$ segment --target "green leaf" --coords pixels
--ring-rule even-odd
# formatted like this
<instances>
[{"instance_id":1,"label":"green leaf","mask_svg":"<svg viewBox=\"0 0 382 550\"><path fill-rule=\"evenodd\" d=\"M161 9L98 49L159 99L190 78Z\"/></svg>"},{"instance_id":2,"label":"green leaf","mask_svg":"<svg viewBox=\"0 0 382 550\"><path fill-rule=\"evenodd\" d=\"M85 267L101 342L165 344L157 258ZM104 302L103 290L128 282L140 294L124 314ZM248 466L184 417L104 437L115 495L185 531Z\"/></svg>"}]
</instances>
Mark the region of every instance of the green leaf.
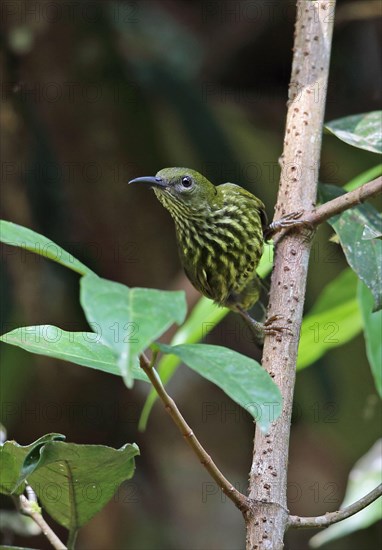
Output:
<instances>
[{"instance_id":1,"label":"green leaf","mask_svg":"<svg viewBox=\"0 0 382 550\"><path fill-rule=\"evenodd\" d=\"M118 361L117 354L102 342L99 334L91 332L68 332L51 325L40 325L36 326L22 327L13 330L1 336L0 341L19 347L29 352L35 353L74 363L83 366L88 367L111 374L117 375L121 375L118 365ZM134 378L148 382L148 379L140 367L134 365L133 372Z\"/></svg>"},{"instance_id":2,"label":"green leaf","mask_svg":"<svg viewBox=\"0 0 382 550\"><path fill-rule=\"evenodd\" d=\"M102 342L112 349L117 355L118 367L128 388L133 386L133 368L137 365L138 357L149 345L175 322L179 324L183 322L186 314L186 304L184 291L165 291L141 288L133 288L92 275L81 278L81 303L88 321L91 324L96 323L99 328L99 332Z\"/></svg>"},{"instance_id":3,"label":"green leaf","mask_svg":"<svg viewBox=\"0 0 382 550\"><path fill-rule=\"evenodd\" d=\"M127 444L117 450L106 446L98 445L82 445L60 442L50 442L42 447L39 456L34 455L34 469L32 474L28 475L28 482L36 493L41 505L57 522L73 532L90 520L111 499L122 482L129 479L133 476L135 467L134 457L139 455L139 448L134 444Z\"/></svg>"},{"instance_id":4,"label":"green leaf","mask_svg":"<svg viewBox=\"0 0 382 550\"><path fill-rule=\"evenodd\" d=\"M371 293L367 287L359 280L358 289L358 295L364 323L364 333L367 355L373 376L376 388L381 398L382 398L382 341L381 337L382 333L382 310L376 312L372 312L373 302L373 298Z\"/></svg>"},{"instance_id":5,"label":"green leaf","mask_svg":"<svg viewBox=\"0 0 382 550\"><path fill-rule=\"evenodd\" d=\"M180 327L172 338L171 345L176 345L186 343L196 343L203 339L230 311L228 308L218 306L211 300L202 296L195 306L184 324ZM159 373L163 384L165 384L169 381L181 363L180 358L174 355L164 355L160 360L157 367ZM273 248L273 244L265 243L264 248L264 252L257 270L257 272L261 278L265 278L272 269L274 252ZM158 397L156 391L151 389L144 405L139 422L139 430L144 432L152 408Z\"/></svg>"},{"instance_id":6,"label":"green leaf","mask_svg":"<svg viewBox=\"0 0 382 550\"><path fill-rule=\"evenodd\" d=\"M345 255L349 264L359 277L368 287L372 292L375 302L374 311L378 310L382 308L382 241L376 238L372 239L364 238L364 232L367 227L367 232L374 231L378 234L381 230L382 219L381 215L375 208L368 204L364 204L348 210L339 215L331 217L328 222L336 232L338 236ZM319 190L321 201L325 202L343 194L343 190L335 186L321 184Z\"/></svg>"},{"instance_id":7,"label":"green leaf","mask_svg":"<svg viewBox=\"0 0 382 550\"><path fill-rule=\"evenodd\" d=\"M350 268L346 268L338 274L336 278L326 284L317 298L308 315L317 315L346 304L356 299L358 277Z\"/></svg>"},{"instance_id":8,"label":"green leaf","mask_svg":"<svg viewBox=\"0 0 382 550\"><path fill-rule=\"evenodd\" d=\"M28 446L22 446L14 441L9 440L0 446L0 492L7 495L20 494L24 491L24 483L25 477L22 470L25 459L28 455L34 451L39 452L42 447L48 442L56 440L62 440L66 438L63 434L51 433L43 436Z\"/></svg>"},{"instance_id":9,"label":"green leaf","mask_svg":"<svg viewBox=\"0 0 382 550\"><path fill-rule=\"evenodd\" d=\"M365 171L358 175L342 187L345 191L349 192L382 175L382 164L379 164Z\"/></svg>"},{"instance_id":10,"label":"green leaf","mask_svg":"<svg viewBox=\"0 0 382 550\"><path fill-rule=\"evenodd\" d=\"M139 448L134 444L127 444L118 450L99 445L79 445L62 442L65 436L53 433L45 435L28 446L21 446L14 441L6 441L0 448L0 492L9 495L17 495L23 492L26 479L37 495L42 506L56 521L71 531L75 531L94 516L111 498L120 484L133 476L135 466L133 457L139 454Z\"/></svg>"},{"instance_id":11,"label":"green leaf","mask_svg":"<svg viewBox=\"0 0 382 550\"><path fill-rule=\"evenodd\" d=\"M349 475L347 487L344 500L340 508L340 510L350 505L366 495L380 484L381 480L381 470L382 440L380 439L374 445L361 459L357 461ZM316 548L328 542L351 533L360 529L366 528L382 518L382 503L381 498L379 498L356 514L338 523L331 525L325 530L315 535L310 541L311 547Z\"/></svg>"},{"instance_id":12,"label":"green leaf","mask_svg":"<svg viewBox=\"0 0 382 550\"><path fill-rule=\"evenodd\" d=\"M351 269L347 268L323 290L309 314L304 317L301 330L301 336L298 353L297 369L302 369L314 363L328 351L344 344L356 336L362 329L363 324L356 295L357 289L357 277Z\"/></svg>"},{"instance_id":13,"label":"green leaf","mask_svg":"<svg viewBox=\"0 0 382 550\"><path fill-rule=\"evenodd\" d=\"M368 226L365 226L362 235L362 239L365 240L370 240L378 238L378 239L382 238L382 230L377 230Z\"/></svg>"},{"instance_id":14,"label":"green leaf","mask_svg":"<svg viewBox=\"0 0 382 550\"><path fill-rule=\"evenodd\" d=\"M193 370L222 389L228 396L251 414L264 432L269 428L270 424L278 418L282 409L282 399L279 388L261 365L254 360L232 350L220 346L201 344L188 344L173 346L162 344L155 344L162 352L176 355Z\"/></svg>"},{"instance_id":15,"label":"green leaf","mask_svg":"<svg viewBox=\"0 0 382 550\"><path fill-rule=\"evenodd\" d=\"M49 239L38 233L32 230L5 220L0 220L0 241L6 244L36 253L46 258L54 261L82 275L89 273L93 273L90 269L75 258L69 253Z\"/></svg>"},{"instance_id":16,"label":"green leaf","mask_svg":"<svg viewBox=\"0 0 382 550\"><path fill-rule=\"evenodd\" d=\"M350 116L332 121L324 126L327 130L341 140L355 147L366 150L378 153L382 153L382 137L381 133L382 115L382 111L374 111L372 112L355 115Z\"/></svg>"}]
</instances>

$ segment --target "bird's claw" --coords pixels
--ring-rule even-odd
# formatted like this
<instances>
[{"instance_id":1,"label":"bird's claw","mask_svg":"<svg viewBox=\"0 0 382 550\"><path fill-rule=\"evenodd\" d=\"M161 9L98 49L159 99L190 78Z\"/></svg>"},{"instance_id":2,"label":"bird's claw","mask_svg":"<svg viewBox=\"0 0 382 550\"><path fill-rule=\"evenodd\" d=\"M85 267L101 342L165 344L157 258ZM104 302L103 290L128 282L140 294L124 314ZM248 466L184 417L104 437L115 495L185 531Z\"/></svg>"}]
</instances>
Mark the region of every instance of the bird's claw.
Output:
<instances>
[{"instance_id":1,"label":"bird's claw","mask_svg":"<svg viewBox=\"0 0 382 550\"><path fill-rule=\"evenodd\" d=\"M278 342L281 340L283 334L293 335L292 331L287 327L276 323L285 316L277 314L270 317L263 323L258 322L249 315L247 311L243 310L239 305L236 309L243 318L250 329L253 336L253 342L260 347L263 347L264 339L265 336L275 336Z\"/></svg>"},{"instance_id":2,"label":"bird's claw","mask_svg":"<svg viewBox=\"0 0 382 550\"><path fill-rule=\"evenodd\" d=\"M282 325L274 324L285 316L277 314L272 316L265 321L263 325L264 329L264 333L265 335L281 337L284 333L292 336L293 334L290 328Z\"/></svg>"},{"instance_id":3,"label":"bird's claw","mask_svg":"<svg viewBox=\"0 0 382 550\"><path fill-rule=\"evenodd\" d=\"M289 229L295 227L299 227L308 223L303 219L304 210L300 210L298 211L292 212L284 216L278 220L271 222L266 229L264 234L266 239L272 238L274 234L284 229Z\"/></svg>"},{"instance_id":4,"label":"bird's claw","mask_svg":"<svg viewBox=\"0 0 382 550\"><path fill-rule=\"evenodd\" d=\"M304 213L304 210L300 210L288 214L284 216L279 220L278 221L280 226L283 227L287 227L304 224L304 220L300 220Z\"/></svg>"}]
</instances>

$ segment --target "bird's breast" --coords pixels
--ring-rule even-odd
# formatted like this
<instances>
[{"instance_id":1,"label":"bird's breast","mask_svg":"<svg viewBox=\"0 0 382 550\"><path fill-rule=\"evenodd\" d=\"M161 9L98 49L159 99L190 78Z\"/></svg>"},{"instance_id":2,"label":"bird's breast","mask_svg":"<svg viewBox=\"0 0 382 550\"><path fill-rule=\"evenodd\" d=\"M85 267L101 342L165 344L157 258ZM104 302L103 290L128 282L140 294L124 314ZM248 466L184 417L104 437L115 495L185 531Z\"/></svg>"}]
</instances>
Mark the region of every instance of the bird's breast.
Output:
<instances>
[{"instance_id":1,"label":"bird's breast","mask_svg":"<svg viewBox=\"0 0 382 550\"><path fill-rule=\"evenodd\" d=\"M262 253L263 247L262 231L260 221L247 222L244 216L239 220L234 220L226 213L218 217L212 216L203 220L176 220L176 231L180 256L187 275L195 287L203 294L223 305L227 303L232 293L239 293L256 275L256 269Z\"/></svg>"}]
</instances>

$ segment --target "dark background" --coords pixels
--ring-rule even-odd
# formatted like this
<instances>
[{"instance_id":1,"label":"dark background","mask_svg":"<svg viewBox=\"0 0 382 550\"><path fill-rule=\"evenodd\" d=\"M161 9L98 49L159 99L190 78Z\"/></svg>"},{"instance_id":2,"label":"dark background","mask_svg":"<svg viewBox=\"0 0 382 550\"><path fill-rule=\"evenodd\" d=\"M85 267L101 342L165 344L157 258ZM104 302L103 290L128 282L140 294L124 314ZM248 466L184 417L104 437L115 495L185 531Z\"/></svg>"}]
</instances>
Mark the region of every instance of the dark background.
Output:
<instances>
[{"instance_id":1,"label":"dark background","mask_svg":"<svg viewBox=\"0 0 382 550\"><path fill-rule=\"evenodd\" d=\"M190 306L199 298L183 275L178 258L172 219L149 191L126 185L132 177L154 174L165 166L185 166L200 170L216 184L231 181L242 185L263 199L271 220L276 199L291 62L295 10L293 3L234 1L51 2L41 0L37 2L9 1L2 3L2 97L1 120L2 173L2 217L39 231L74 254L100 275L129 285L166 289L185 288ZM148 387L140 382L129 393L118 377L37 356L3 344L1 357L2 419L10 437L25 446L47 432L62 432L70 442L106 444L117 448L128 442L137 442L141 451L134 480L121 486L114 500L80 531L79 549L190 550L238 550L245 547L245 529L240 513L225 500L185 444L160 404L155 405L146 433L137 432L137 423ZM291 436L289 506L293 514L315 515L339 508L351 466L372 446L379 433L380 408L366 358L362 335L297 375L296 408ZM377 109L381 100L380 9L378 2L338 1L326 120ZM1 333L22 325L53 324L68 330L87 330L87 325L78 303L78 276L58 265L18 249L2 247ZM242 491L246 491L253 436L252 420L217 388L181 366L168 388L189 423L225 475ZM320 181L341 185L376 163L376 156L350 147L329 136L324 136ZM327 225L318 231L311 263L306 304L307 312L322 288L346 266L339 247L328 240L332 233ZM231 313L207 338L210 343L223 344L254 356L239 319ZM332 550L374 548L382 541L380 525L376 525L326 546ZM287 548L304 550L313 531L287 533ZM11 543L48 549L43 537L29 540L15 537ZM322 91L316 88L317 101L322 101Z\"/></svg>"}]
</instances>

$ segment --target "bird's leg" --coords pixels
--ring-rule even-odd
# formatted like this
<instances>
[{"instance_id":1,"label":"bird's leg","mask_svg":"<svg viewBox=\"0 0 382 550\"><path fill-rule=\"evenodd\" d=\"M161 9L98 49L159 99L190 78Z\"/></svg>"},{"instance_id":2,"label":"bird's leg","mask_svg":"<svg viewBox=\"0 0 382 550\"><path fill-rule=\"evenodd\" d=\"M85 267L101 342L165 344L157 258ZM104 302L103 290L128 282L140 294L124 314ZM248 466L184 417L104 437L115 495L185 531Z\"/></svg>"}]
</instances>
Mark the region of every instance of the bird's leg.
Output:
<instances>
[{"instance_id":1,"label":"bird's leg","mask_svg":"<svg viewBox=\"0 0 382 550\"><path fill-rule=\"evenodd\" d=\"M265 228L264 233L264 238L267 240L271 239L276 233L283 229L287 228L300 227L308 223L303 219L304 210L293 212L284 216L278 220L272 222Z\"/></svg>"},{"instance_id":2,"label":"bird's leg","mask_svg":"<svg viewBox=\"0 0 382 550\"><path fill-rule=\"evenodd\" d=\"M257 321L251 317L249 313L238 306L237 310L243 319L253 335L254 341L259 347L263 347L264 340L265 336L265 329L264 331L265 325L262 323Z\"/></svg>"},{"instance_id":3,"label":"bird's leg","mask_svg":"<svg viewBox=\"0 0 382 550\"><path fill-rule=\"evenodd\" d=\"M252 318L250 314L245 310L239 306L237 306L237 310L246 323L250 330L254 338L254 342L260 347L263 347L264 339L266 335L277 336L281 337L282 333L287 333L291 334L290 328L276 324L274 323L283 317L280 315L275 315L269 318L263 323L259 322Z\"/></svg>"}]
</instances>

